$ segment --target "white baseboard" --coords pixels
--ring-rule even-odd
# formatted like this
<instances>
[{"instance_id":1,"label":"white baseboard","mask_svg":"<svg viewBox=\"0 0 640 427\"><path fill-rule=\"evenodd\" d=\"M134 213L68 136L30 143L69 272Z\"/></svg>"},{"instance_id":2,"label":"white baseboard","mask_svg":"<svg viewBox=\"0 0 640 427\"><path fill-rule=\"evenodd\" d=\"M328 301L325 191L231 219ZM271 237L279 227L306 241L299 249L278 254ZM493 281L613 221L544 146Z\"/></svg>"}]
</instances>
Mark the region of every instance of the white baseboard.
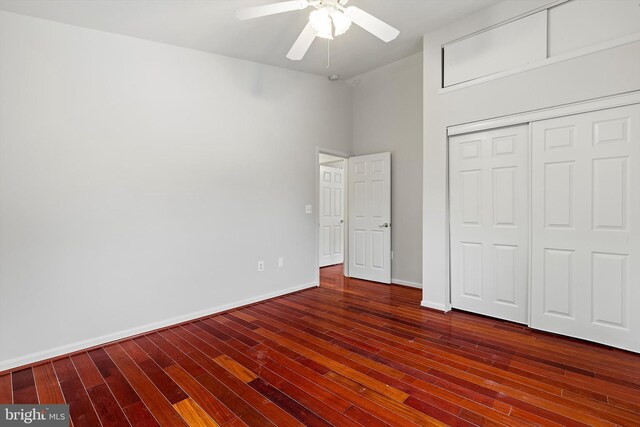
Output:
<instances>
[{"instance_id":1,"label":"white baseboard","mask_svg":"<svg viewBox=\"0 0 640 427\"><path fill-rule=\"evenodd\" d=\"M421 305L423 307L429 308L445 312L449 311L449 309L443 304L425 300L422 300Z\"/></svg>"},{"instance_id":2,"label":"white baseboard","mask_svg":"<svg viewBox=\"0 0 640 427\"><path fill-rule=\"evenodd\" d=\"M302 290L318 286L316 282L312 283L296 286L227 304L221 305L160 321L129 329L69 344L11 359L0 361L0 372L14 368L42 361L66 354L120 340L129 337L203 317L246 305L255 303Z\"/></svg>"},{"instance_id":3,"label":"white baseboard","mask_svg":"<svg viewBox=\"0 0 640 427\"><path fill-rule=\"evenodd\" d=\"M391 280L392 284L395 284L407 286L417 288L422 288L422 284L420 283L419 283L392 278Z\"/></svg>"}]
</instances>

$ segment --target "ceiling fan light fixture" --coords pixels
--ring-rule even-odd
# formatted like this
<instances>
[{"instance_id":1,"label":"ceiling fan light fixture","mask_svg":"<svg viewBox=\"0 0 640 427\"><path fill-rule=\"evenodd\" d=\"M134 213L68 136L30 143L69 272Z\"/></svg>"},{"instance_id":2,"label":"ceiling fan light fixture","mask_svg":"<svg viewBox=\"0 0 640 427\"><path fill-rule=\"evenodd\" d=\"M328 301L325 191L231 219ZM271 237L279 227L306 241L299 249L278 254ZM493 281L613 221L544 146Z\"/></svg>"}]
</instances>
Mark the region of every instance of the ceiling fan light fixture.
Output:
<instances>
[{"instance_id":1,"label":"ceiling fan light fixture","mask_svg":"<svg viewBox=\"0 0 640 427\"><path fill-rule=\"evenodd\" d=\"M342 12L335 10L331 15L334 27L335 36L343 35L350 27L352 22L350 18Z\"/></svg>"},{"instance_id":2,"label":"ceiling fan light fixture","mask_svg":"<svg viewBox=\"0 0 640 427\"><path fill-rule=\"evenodd\" d=\"M322 38L329 39L333 39L333 35L332 32L333 28L331 18L328 12L325 8L321 8L311 12L309 16L309 21L313 29L317 31L317 36Z\"/></svg>"}]
</instances>

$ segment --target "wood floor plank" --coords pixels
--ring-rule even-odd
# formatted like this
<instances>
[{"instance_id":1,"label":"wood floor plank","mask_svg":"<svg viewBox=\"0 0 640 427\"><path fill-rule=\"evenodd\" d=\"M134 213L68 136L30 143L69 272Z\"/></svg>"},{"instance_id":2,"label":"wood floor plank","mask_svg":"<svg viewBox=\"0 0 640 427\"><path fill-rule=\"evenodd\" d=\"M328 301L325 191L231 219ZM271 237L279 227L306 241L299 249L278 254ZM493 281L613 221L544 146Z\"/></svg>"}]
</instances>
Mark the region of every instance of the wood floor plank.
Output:
<instances>
[{"instance_id":1,"label":"wood floor plank","mask_svg":"<svg viewBox=\"0 0 640 427\"><path fill-rule=\"evenodd\" d=\"M59 381L66 402L69 406L70 419L75 427L93 426L100 425L99 419L88 395L86 390L82 384L71 358L67 357L52 362Z\"/></svg>"},{"instance_id":2,"label":"wood floor plank","mask_svg":"<svg viewBox=\"0 0 640 427\"><path fill-rule=\"evenodd\" d=\"M13 400L12 379L11 381L12 373L8 373L6 374L0 375L0 404L12 404Z\"/></svg>"},{"instance_id":3,"label":"wood floor plank","mask_svg":"<svg viewBox=\"0 0 640 427\"><path fill-rule=\"evenodd\" d=\"M261 378L257 378L249 383L250 386L300 421L306 426L330 426L329 423L311 411L303 406L281 391L269 384Z\"/></svg>"},{"instance_id":4,"label":"wood floor plank","mask_svg":"<svg viewBox=\"0 0 640 427\"><path fill-rule=\"evenodd\" d=\"M122 411L105 382L86 390L89 396L102 425L103 426L126 426L130 424Z\"/></svg>"},{"instance_id":5,"label":"wood floor plank","mask_svg":"<svg viewBox=\"0 0 640 427\"><path fill-rule=\"evenodd\" d=\"M142 350L146 352L149 357L157 363L160 368L164 369L175 364L175 361L145 336L141 336L136 338L133 340Z\"/></svg>"},{"instance_id":6,"label":"wood floor plank","mask_svg":"<svg viewBox=\"0 0 640 427\"><path fill-rule=\"evenodd\" d=\"M403 404L361 384L335 372L328 372L326 376L354 390L358 390L362 394L388 408L392 410L400 416L419 425L426 426L443 426L447 425L407 405Z\"/></svg>"},{"instance_id":7,"label":"wood floor plank","mask_svg":"<svg viewBox=\"0 0 640 427\"><path fill-rule=\"evenodd\" d=\"M238 395L212 375L207 373L197 378L197 381L204 387L214 396L222 402L241 419L249 425L254 426L273 426L277 425L264 415L251 404Z\"/></svg>"},{"instance_id":8,"label":"wood floor plank","mask_svg":"<svg viewBox=\"0 0 640 427\"><path fill-rule=\"evenodd\" d=\"M161 335L158 333L147 335L149 340L166 354L174 361L181 366L195 378L206 373L206 371L185 353L168 341Z\"/></svg>"},{"instance_id":9,"label":"wood floor plank","mask_svg":"<svg viewBox=\"0 0 640 427\"><path fill-rule=\"evenodd\" d=\"M236 418L229 422L224 425L224 427L249 427L249 425L240 418L237 418L236 416Z\"/></svg>"},{"instance_id":10,"label":"wood floor plank","mask_svg":"<svg viewBox=\"0 0 640 427\"><path fill-rule=\"evenodd\" d=\"M120 347L134 360L139 367L154 384L158 388L172 405L187 398L187 394L150 358L134 341L130 340L120 343Z\"/></svg>"},{"instance_id":11,"label":"wood floor plank","mask_svg":"<svg viewBox=\"0 0 640 427\"><path fill-rule=\"evenodd\" d=\"M128 355L120 345L116 344L103 348L129 382L161 426L185 426L186 424L184 420L175 410L166 398L154 384Z\"/></svg>"},{"instance_id":12,"label":"wood floor plank","mask_svg":"<svg viewBox=\"0 0 640 427\"><path fill-rule=\"evenodd\" d=\"M213 359L213 360L231 373L243 382L248 383L256 379L258 376L228 356L223 354Z\"/></svg>"},{"instance_id":13,"label":"wood floor plank","mask_svg":"<svg viewBox=\"0 0 640 427\"><path fill-rule=\"evenodd\" d=\"M209 343L203 340L192 333L188 331L194 329L193 325L186 325L183 327L176 328L166 331L172 334L177 335L180 341L175 342L176 344L181 341L188 344L194 349L189 351L189 354L200 352L205 354L212 359L221 355L222 353L216 349Z\"/></svg>"},{"instance_id":14,"label":"wood floor plank","mask_svg":"<svg viewBox=\"0 0 640 427\"><path fill-rule=\"evenodd\" d=\"M38 398L32 368L27 368L22 370L12 373L13 397L14 404L27 404L31 403L38 404Z\"/></svg>"},{"instance_id":15,"label":"wood floor plank","mask_svg":"<svg viewBox=\"0 0 640 427\"><path fill-rule=\"evenodd\" d=\"M180 366L173 365L164 369L168 374L217 424L224 424L234 419L235 415L217 398L208 392L206 388L202 385L186 371Z\"/></svg>"},{"instance_id":16,"label":"wood floor plank","mask_svg":"<svg viewBox=\"0 0 640 427\"><path fill-rule=\"evenodd\" d=\"M103 348L99 348L91 351L88 353L90 357L95 364L105 381L108 385L112 393L122 408L128 407L140 401L140 398L131 386L127 380Z\"/></svg>"},{"instance_id":17,"label":"wood floor plank","mask_svg":"<svg viewBox=\"0 0 640 427\"><path fill-rule=\"evenodd\" d=\"M204 319L203 321L208 324L213 326L223 333L240 341L246 345L250 347L257 345L259 341L260 337L257 335L251 333L243 334L238 333L236 330L225 325L222 321L224 318L217 319L215 318L208 319Z\"/></svg>"},{"instance_id":18,"label":"wood floor plank","mask_svg":"<svg viewBox=\"0 0 640 427\"><path fill-rule=\"evenodd\" d=\"M225 313L220 316L220 319L224 319L230 322L236 323L241 325L248 329L252 330L259 327L252 323L252 320L256 320L250 316L243 316L241 309L236 311ZM212 319L213 320L217 319L214 316Z\"/></svg>"},{"instance_id":19,"label":"wood floor plank","mask_svg":"<svg viewBox=\"0 0 640 427\"><path fill-rule=\"evenodd\" d=\"M190 397L174 404L173 405L176 410L184 419L190 427L216 427L217 425L201 407L194 401Z\"/></svg>"},{"instance_id":20,"label":"wood floor plank","mask_svg":"<svg viewBox=\"0 0 640 427\"><path fill-rule=\"evenodd\" d=\"M345 415L347 416L359 424L363 426L380 427L385 427L389 425L376 418L371 414L358 407L359 406L352 405L345 411Z\"/></svg>"},{"instance_id":21,"label":"wood floor plank","mask_svg":"<svg viewBox=\"0 0 640 427\"><path fill-rule=\"evenodd\" d=\"M122 409L126 415L128 420L132 426L139 427L156 427L160 425L158 423L146 406L142 401L138 401Z\"/></svg>"},{"instance_id":22,"label":"wood floor plank","mask_svg":"<svg viewBox=\"0 0 640 427\"><path fill-rule=\"evenodd\" d=\"M61 404L65 403L61 388L53 367L52 363L46 363L34 367L33 369L36 386L40 403L43 404Z\"/></svg>"},{"instance_id":23,"label":"wood floor plank","mask_svg":"<svg viewBox=\"0 0 640 427\"><path fill-rule=\"evenodd\" d=\"M85 388L88 389L99 385L104 384L104 380L97 369L95 365L87 353L80 353L72 356L71 359L80 377Z\"/></svg>"}]
</instances>

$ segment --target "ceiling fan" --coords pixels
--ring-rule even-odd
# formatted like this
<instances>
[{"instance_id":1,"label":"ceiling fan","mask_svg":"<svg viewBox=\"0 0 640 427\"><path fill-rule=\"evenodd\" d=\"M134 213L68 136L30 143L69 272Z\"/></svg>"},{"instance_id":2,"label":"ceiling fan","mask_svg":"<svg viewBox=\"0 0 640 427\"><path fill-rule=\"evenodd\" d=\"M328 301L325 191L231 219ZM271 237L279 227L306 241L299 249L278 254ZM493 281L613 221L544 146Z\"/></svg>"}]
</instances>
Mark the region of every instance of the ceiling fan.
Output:
<instances>
[{"instance_id":1,"label":"ceiling fan","mask_svg":"<svg viewBox=\"0 0 640 427\"><path fill-rule=\"evenodd\" d=\"M350 27L352 22L364 29L385 42L393 41L400 34L398 30L355 6L345 7L349 0L291 0L270 4L240 9L236 11L236 17L241 20L245 20L292 11L305 9L310 6L316 9L309 14L309 21L291 48L287 55L290 60L301 60L308 50L316 37L330 39L345 33Z\"/></svg>"}]
</instances>

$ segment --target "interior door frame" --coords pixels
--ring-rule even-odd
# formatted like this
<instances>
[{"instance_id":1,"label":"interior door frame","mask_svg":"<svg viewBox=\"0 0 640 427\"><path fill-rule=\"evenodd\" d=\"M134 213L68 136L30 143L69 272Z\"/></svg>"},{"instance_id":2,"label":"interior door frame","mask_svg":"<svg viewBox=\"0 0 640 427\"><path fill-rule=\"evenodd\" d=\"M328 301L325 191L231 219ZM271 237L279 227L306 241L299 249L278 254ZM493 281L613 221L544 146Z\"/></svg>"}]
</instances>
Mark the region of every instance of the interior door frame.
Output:
<instances>
[{"instance_id":1,"label":"interior door frame","mask_svg":"<svg viewBox=\"0 0 640 427\"><path fill-rule=\"evenodd\" d=\"M320 282L319 241L319 229L320 217L319 213L320 199L320 154L326 154L343 158L345 163L343 169L343 182L348 184L348 160L351 154L327 148L317 146L315 158L315 207L314 212L315 238L315 266L316 276L315 281L319 287ZM348 185L345 184L343 194L344 215L343 234L343 272L344 276L349 277L349 267L348 249L349 251L348 226Z\"/></svg>"},{"instance_id":2,"label":"interior door frame","mask_svg":"<svg viewBox=\"0 0 640 427\"><path fill-rule=\"evenodd\" d=\"M640 90L583 101L548 107L523 113L519 113L472 122L448 126L446 130L447 140L446 151L446 226L445 251L447 276L445 286L445 302L444 313L452 310L451 295L451 238L450 215L450 160L449 156L450 144L450 137L457 135L503 127L525 124L529 124L529 167L531 172L531 153L533 146L531 142L531 123L542 120L632 105L640 103ZM531 203L532 187L533 182L529 181L529 257L531 254L533 237L531 229L532 213L533 207ZM532 277L531 264L529 261L528 270L528 312L527 317L529 326L531 323L531 299Z\"/></svg>"}]
</instances>

